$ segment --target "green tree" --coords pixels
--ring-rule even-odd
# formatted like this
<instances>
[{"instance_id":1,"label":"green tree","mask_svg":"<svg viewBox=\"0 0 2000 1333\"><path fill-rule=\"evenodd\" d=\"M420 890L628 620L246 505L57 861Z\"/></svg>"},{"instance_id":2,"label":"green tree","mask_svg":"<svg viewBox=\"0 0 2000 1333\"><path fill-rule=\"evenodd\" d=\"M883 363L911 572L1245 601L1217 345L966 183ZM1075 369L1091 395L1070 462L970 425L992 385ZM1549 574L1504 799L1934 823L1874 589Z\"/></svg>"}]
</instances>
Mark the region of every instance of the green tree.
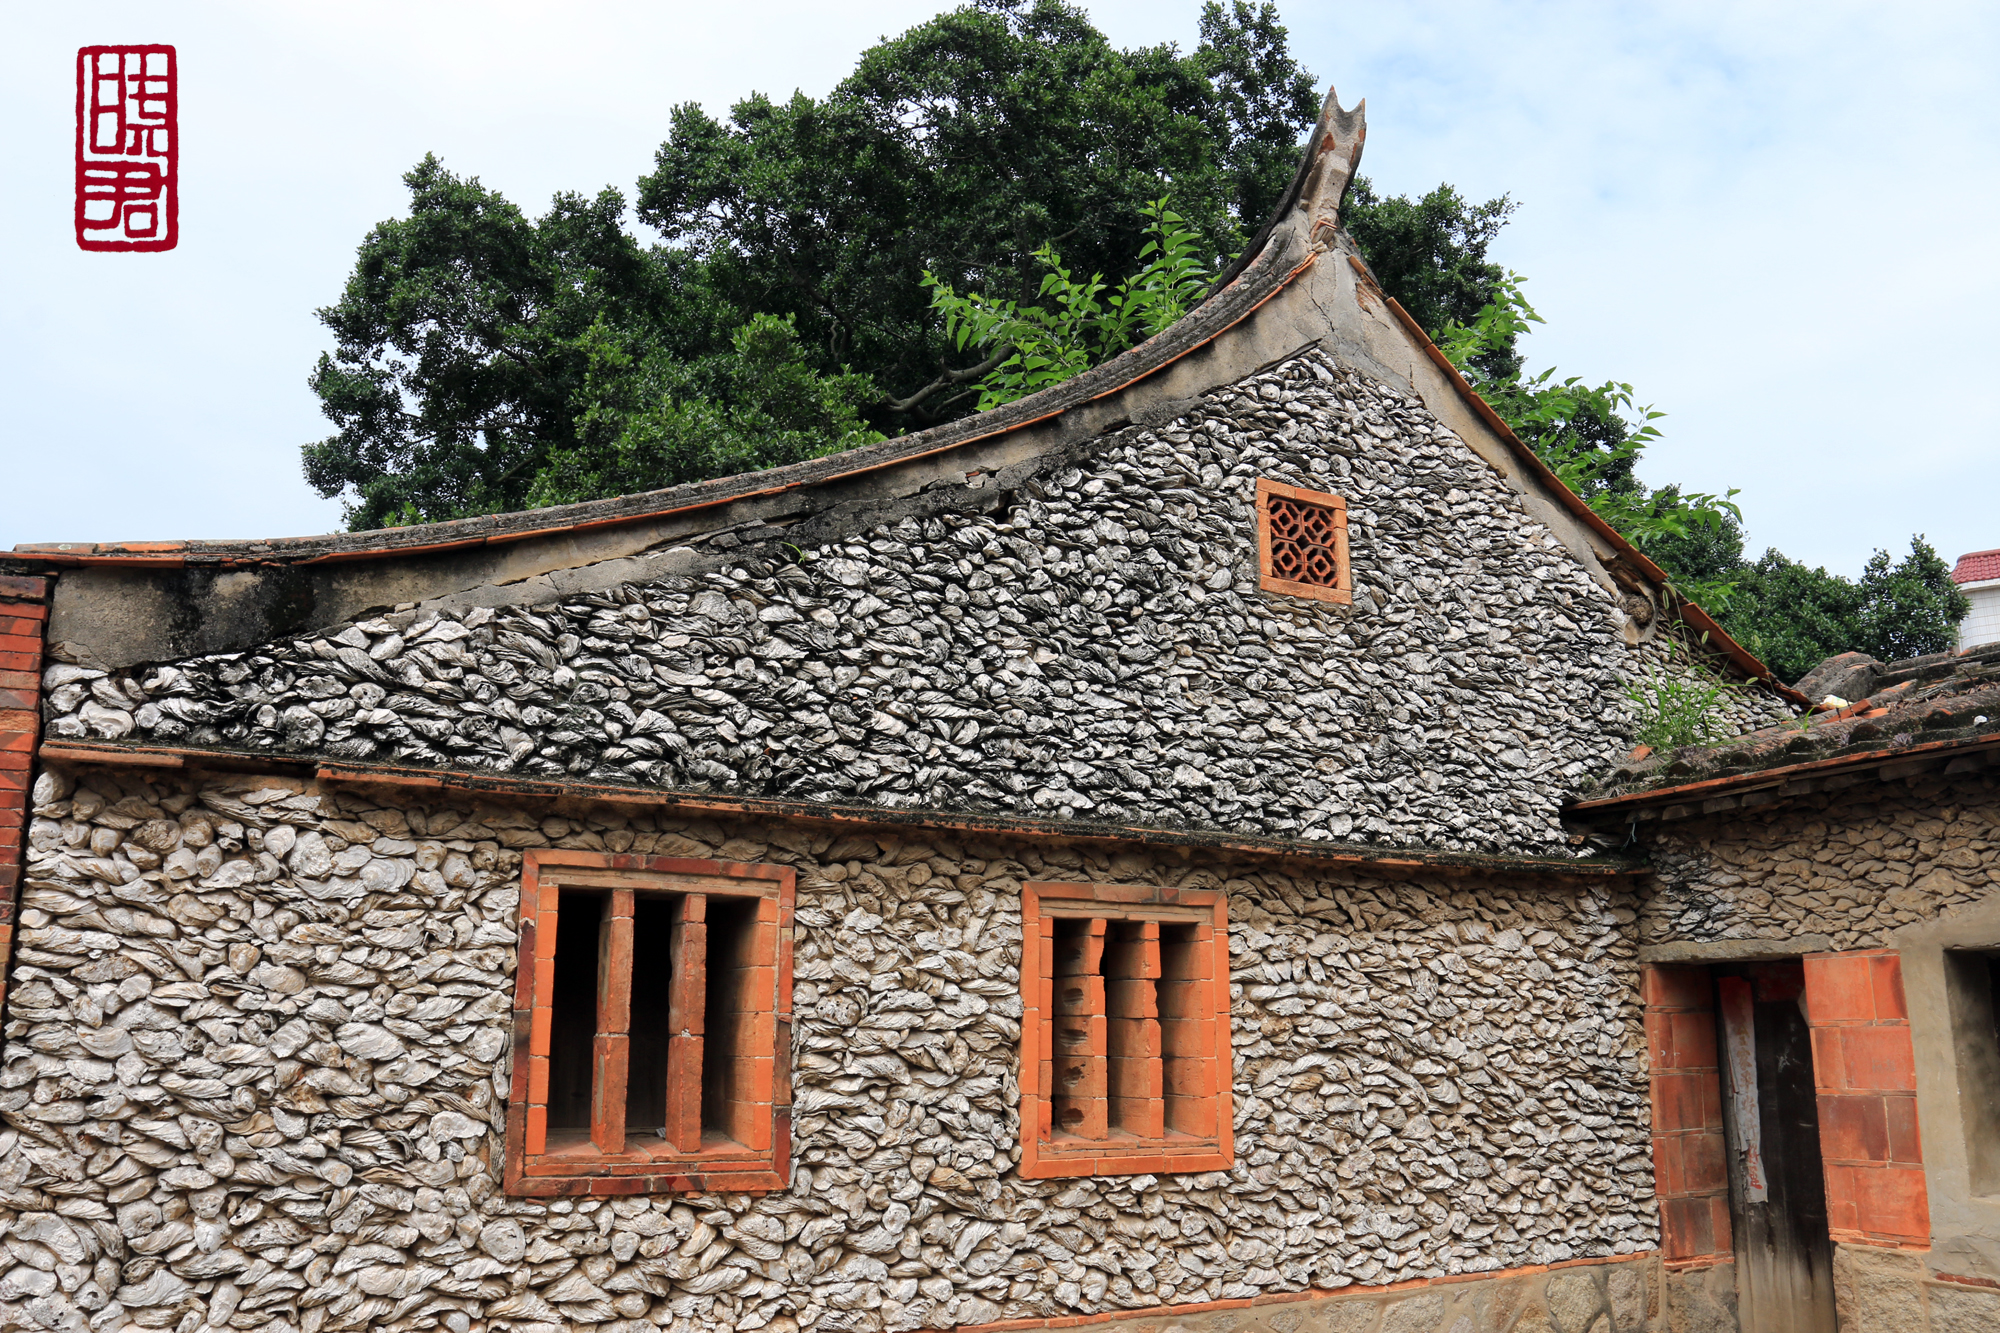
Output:
<instances>
[{"instance_id":1,"label":"green tree","mask_svg":"<svg viewBox=\"0 0 2000 1333\"><path fill-rule=\"evenodd\" d=\"M674 109L670 136L638 189L639 216L691 254L718 262L718 286L739 308L789 313L828 371L847 364L868 370L892 396L875 415L885 430L926 424L966 411L973 394L920 281L926 271L954 290L977 290L996 300L1032 301L1044 275L1036 251L1054 244L1079 272L1126 273L1138 267L1148 201L1171 194L1210 262L1237 253L1290 182L1300 137L1318 113L1313 79L1290 56L1272 5L1205 4L1196 49L1184 54L1169 44L1121 51L1063 0L977 0L864 52L856 70L822 99L755 95L736 104L724 124L691 103Z\"/></svg>"},{"instance_id":2,"label":"green tree","mask_svg":"<svg viewBox=\"0 0 2000 1333\"><path fill-rule=\"evenodd\" d=\"M551 450L527 489L526 508L650 490L708 478L759 470L882 440L861 418L859 409L880 397L871 379L859 374L825 375L808 365L790 318L758 314L734 333L729 352L683 361L657 348L636 354L620 346L617 337L600 323L583 340L590 358L582 397L588 405L577 421L577 444Z\"/></svg>"},{"instance_id":3,"label":"green tree","mask_svg":"<svg viewBox=\"0 0 2000 1333\"><path fill-rule=\"evenodd\" d=\"M1354 179L1340 217L1378 281L1434 339L1442 339L1448 327L1474 325L1483 310L1501 297L1508 274L1487 257L1488 249L1519 205L1505 195L1478 205L1470 204L1454 187L1444 183L1419 198L1379 195L1368 177ZM1516 369L1513 336L1524 330L1515 327L1499 344L1478 350L1482 368L1495 375Z\"/></svg>"},{"instance_id":4,"label":"green tree","mask_svg":"<svg viewBox=\"0 0 2000 1333\"><path fill-rule=\"evenodd\" d=\"M690 105L676 109L653 169L639 184L639 214L666 233L666 245L645 246L625 228L621 194L560 195L541 219L429 157L408 175L410 213L371 230L338 302L318 312L336 338L310 379L338 433L304 449L307 480L325 496L345 495L355 529L507 510L589 489L797 455L805 416L750 406L788 400L807 375L827 424L826 448L867 437L839 413L851 406L876 430L901 431L971 411L978 392L920 281L924 273L1004 299L1033 299L1043 272L1035 250L1056 245L1079 272L1132 272L1145 245L1145 204L1170 189L1208 265L1238 250L1285 189L1318 100L1270 4L1207 3L1194 51L1164 45L1121 51L1061 0L978 0L864 52L854 73L823 99L748 97L722 123ZM632 454L646 438L680 438L655 418L665 402L731 419L734 443L647 468ZM737 334L761 314L789 322L785 356L751 355ZM786 382L764 392L745 377L779 367ZM863 404L857 375L877 386ZM750 357L727 374L717 360Z\"/></svg>"},{"instance_id":5,"label":"green tree","mask_svg":"<svg viewBox=\"0 0 2000 1333\"><path fill-rule=\"evenodd\" d=\"M1440 349L1510 428L1612 527L1647 552L1673 549L1687 556L1736 532L1739 553L1741 512L1733 490L1723 495L1684 491L1676 485L1653 490L1638 480L1633 470L1647 446L1661 436L1654 422L1665 414L1636 405L1632 385L1614 380L1591 386L1576 376L1558 380L1554 367L1529 376L1517 348L1520 337L1543 320L1522 294L1520 275L1506 273L1498 280L1494 297L1467 323L1449 322L1438 341ZM1728 560L1706 571L1690 560L1667 569L1683 594L1711 609L1725 604L1732 593Z\"/></svg>"},{"instance_id":6,"label":"green tree","mask_svg":"<svg viewBox=\"0 0 2000 1333\"><path fill-rule=\"evenodd\" d=\"M1198 257L1199 239L1161 199L1146 208L1152 239L1139 251L1144 267L1111 290L1100 272L1087 281L1074 278L1051 244L1044 244L1034 254L1045 269L1035 305L973 293L959 295L934 274L926 272L922 283L931 290L933 307L943 314L946 334L958 351L994 349L975 370L983 372L977 410L984 411L1070 378L1168 328L1186 314L1213 282L1213 273Z\"/></svg>"},{"instance_id":7,"label":"green tree","mask_svg":"<svg viewBox=\"0 0 2000 1333\"><path fill-rule=\"evenodd\" d=\"M1879 548L1870 558L1858 581L1790 560L1773 548L1738 572L1738 596L1720 619L1726 630L1785 680L1798 680L1831 655L1858 650L1885 662L1946 651L1955 645L1958 624L1969 611L1969 603L1950 578L1950 568L1921 535L1912 538L1909 554L1898 560Z\"/></svg>"},{"instance_id":8,"label":"green tree","mask_svg":"<svg viewBox=\"0 0 2000 1333\"><path fill-rule=\"evenodd\" d=\"M1865 567L1860 582L1863 598L1858 617L1858 645L1879 660L1889 661L1946 651L1955 645L1958 627L1970 610L1969 600L1951 579L1951 568L1921 534L1912 537L1910 554L1892 565L1888 551L1876 550Z\"/></svg>"},{"instance_id":9,"label":"green tree","mask_svg":"<svg viewBox=\"0 0 2000 1333\"><path fill-rule=\"evenodd\" d=\"M458 178L429 156L403 178L411 193L410 216L381 223L368 234L339 302L317 313L336 338L335 350L321 356L309 382L338 433L303 450L306 479L323 495L351 495L348 519L354 529L441 519L518 507L551 442L571 438L590 355L580 340L595 323L655 328L662 343L740 321L734 312L699 293L702 275L670 256L647 252L622 225L624 202L616 192L558 195L548 215L534 220L474 178Z\"/></svg>"}]
</instances>

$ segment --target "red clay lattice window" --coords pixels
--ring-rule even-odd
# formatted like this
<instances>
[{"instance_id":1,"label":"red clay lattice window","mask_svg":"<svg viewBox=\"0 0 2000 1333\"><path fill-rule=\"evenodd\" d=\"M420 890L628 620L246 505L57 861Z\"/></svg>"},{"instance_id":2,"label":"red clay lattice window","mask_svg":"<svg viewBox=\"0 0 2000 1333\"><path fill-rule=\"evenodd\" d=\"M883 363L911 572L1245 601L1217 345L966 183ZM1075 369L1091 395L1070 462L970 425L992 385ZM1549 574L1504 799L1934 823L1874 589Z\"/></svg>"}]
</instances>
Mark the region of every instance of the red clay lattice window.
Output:
<instances>
[{"instance_id":1,"label":"red clay lattice window","mask_svg":"<svg viewBox=\"0 0 2000 1333\"><path fill-rule=\"evenodd\" d=\"M688 1191L757 1191L783 1189L788 1181L791 952L794 871L783 867L589 852L531 851L524 855L514 1060L505 1179L508 1193L533 1196Z\"/></svg>"},{"instance_id":2,"label":"red clay lattice window","mask_svg":"<svg viewBox=\"0 0 2000 1333\"><path fill-rule=\"evenodd\" d=\"M1256 493L1261 587L1267 591L1349 604L1352 590L1345 500L1340 496L1302 489L1259 478Z\"/></svg>"},{"instance_id":3,"label":"red clay lattice window","mask_svg":"<svg viewBox=\"0 0 2000 1333\"><path fill-rule=\"evenodd\" d=\"M1022 1176L1026 1178L1223 1170L1233 1163L1226 908L1221 893L1122 885L1030 883L1023 886Z\"/></svg>"}]
</instances>

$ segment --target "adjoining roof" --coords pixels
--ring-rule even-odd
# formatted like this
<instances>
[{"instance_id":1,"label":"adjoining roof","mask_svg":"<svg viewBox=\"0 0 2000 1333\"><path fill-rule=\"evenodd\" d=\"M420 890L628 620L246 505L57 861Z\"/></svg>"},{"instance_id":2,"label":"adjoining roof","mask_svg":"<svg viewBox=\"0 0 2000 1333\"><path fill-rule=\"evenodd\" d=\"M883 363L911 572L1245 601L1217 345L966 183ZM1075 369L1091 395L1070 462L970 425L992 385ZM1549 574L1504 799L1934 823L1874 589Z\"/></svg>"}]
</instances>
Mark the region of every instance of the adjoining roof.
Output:
<instances>
[{"instance_id":1,"label":"adjoining roof","mask_svg":"<svg viewBox=\"0 0 2000 1333\"><path fill-rule=\"evenodd\" d=\"M2000 761L2000 643L1886 664L1875 674L1866 700L1814 715L1806 725L1766 728L1711 747L1686 747L1666 754L1640 753L1616 766L1595 793L1566 807L1566 816L1586 823L1664 813L1670 818L1705 813L1848 785L1872 774L1896 779L1924 772L1957 773L1982 770Z\"/></svg>"},{"instance_id":2,"label":"adjoining roof","mask_svg":"<svg viewBox=\"0 0 2000 1333\"><path fill-rule=\"evenodd\" d=\"M1964 554L1959 557L1951 576L1956 584L1965 584L2000 579L2000 548Z\"/></svg>"}]
</instances>

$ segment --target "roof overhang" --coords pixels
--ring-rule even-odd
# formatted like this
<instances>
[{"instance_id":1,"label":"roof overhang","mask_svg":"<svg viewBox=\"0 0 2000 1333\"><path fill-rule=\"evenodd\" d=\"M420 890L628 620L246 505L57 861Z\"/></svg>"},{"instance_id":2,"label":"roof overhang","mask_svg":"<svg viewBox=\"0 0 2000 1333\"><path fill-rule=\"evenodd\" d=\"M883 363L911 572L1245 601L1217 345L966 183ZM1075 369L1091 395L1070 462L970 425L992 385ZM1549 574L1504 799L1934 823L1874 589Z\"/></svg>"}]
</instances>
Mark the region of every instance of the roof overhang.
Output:
<instances>
[{"instance_id":1,"label":"roof overhang","mask_svg":"<svg viewBox=\"0 0 2000 1333\"><path fill-rule=\"evenodd\" d=\"M1773 804L1783 799L1841 789L1867 782L1976 773L2000 764L2000 731L1928 742L1873 748L1793 764L1775 766L1569 803L1562 813L1572 823L1600 824L1661 819L1675 820Z\"/></svg>"},{"instance_id":2,"label":"roof overhang","mask_svg":"<svg viewBox=\"0 0 2000 1333\"><path fill-rule=\"evenodd\" d=\"M379 764L335 763L259 751L51 742L38 750L42 762L68 768L96 766L291 775L325 784L395 790L415 800L425 796L532 801L541 810L553 801L647 809L700 817L733 817L860 830L939 832L955 836L987 836L1122 848L1138 846L1269 860L1345 866L1389 873L1496 874L1598 880L1651 873L1642 863L1611 857L1562 858L1488 855L1424 848L1388 848L1338 842L1249 836L1230 833L927 809L832 804L651 788L529 779L500 774Z\"/></svg>"}]
</instances>

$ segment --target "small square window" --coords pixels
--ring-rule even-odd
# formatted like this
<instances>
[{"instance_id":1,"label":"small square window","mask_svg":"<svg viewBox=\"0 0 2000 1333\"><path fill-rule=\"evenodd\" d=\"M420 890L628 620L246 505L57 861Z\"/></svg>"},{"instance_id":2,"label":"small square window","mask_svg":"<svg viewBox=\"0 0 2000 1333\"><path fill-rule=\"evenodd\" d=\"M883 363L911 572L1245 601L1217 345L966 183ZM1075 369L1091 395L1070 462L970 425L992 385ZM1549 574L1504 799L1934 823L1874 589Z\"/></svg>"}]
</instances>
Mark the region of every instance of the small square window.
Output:
<instances>
[{"instance_id":1,"label":"small square window","mask_svg":"<svg viewBox=\"0 0 2000 1333\"><path fill-rule=\"evenodd\" d=\"M1233 1163L1226 908L1220 892L1118 885L1030 883L1023 886L1023 962L1022 1155L1019 1171L1026 1178L1223 1170Z\"/></svg>"},{"instance_id":2,"label":"small square window","mask_svg":"<svg viewBox=\"0 0 2000 1333\"><path fill-rule=\"evenodd\" d=\"M1303 489L1260 478L1256 487L1260 587L1271 592L1348 604L1352 589L1345 500L1340 496Z\"/></svg>"},{"instance_id":3,"label":"small square window","mask_svg":"<svg viewBox=\"0 0 2000 1333\"><path fill-rule=\"evenodd\" d=\"M508 1193L531 1196L782 1189L788 1180L791 950L794 871L784 867L586 852L532 851L524 854L513 1070L505 1178Z\"/></svg>"}]
</instances>

